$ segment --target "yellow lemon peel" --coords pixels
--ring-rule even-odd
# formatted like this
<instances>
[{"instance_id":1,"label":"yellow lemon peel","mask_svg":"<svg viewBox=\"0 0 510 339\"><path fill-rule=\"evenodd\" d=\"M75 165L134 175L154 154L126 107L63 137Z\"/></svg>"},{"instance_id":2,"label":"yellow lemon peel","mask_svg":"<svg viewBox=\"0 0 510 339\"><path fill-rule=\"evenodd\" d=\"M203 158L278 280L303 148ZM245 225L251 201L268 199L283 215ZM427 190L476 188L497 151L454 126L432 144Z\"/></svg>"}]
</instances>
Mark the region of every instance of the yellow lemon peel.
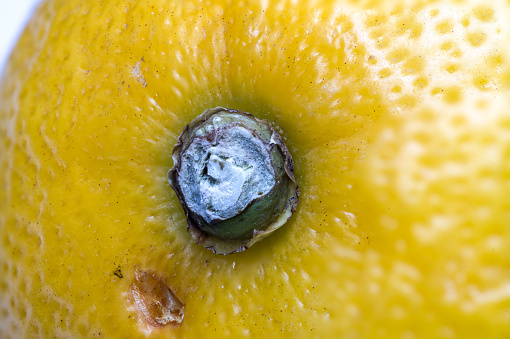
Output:
<instances>
[{"instance_id":1,"label":"yellow lemon peel","mask_svg":"<svg viewBox=\"0 0 510 339\"><path fill-rule=\"evenodd\" d=\"M356 338L490 338L510 336L510 230L510 185L510 119L508 113L509 4L459 1L342 2L332 1L297 2L163 1L103 1L56 0L43 2L28 25L6 67L0 87L0 337L160 338L288 337L302 336ZM248 251L222 257L196 245L185 231L186 219L165 177L172 164L169 154L184 126L207 108L218 106L250 112L277 125L296 163L295 175L301 191L299 207L287 225ZM138 268L158 274L186 306L183 324L144 331L139 324L142 319L128 296Z\"/></svg>"}]
</instances>

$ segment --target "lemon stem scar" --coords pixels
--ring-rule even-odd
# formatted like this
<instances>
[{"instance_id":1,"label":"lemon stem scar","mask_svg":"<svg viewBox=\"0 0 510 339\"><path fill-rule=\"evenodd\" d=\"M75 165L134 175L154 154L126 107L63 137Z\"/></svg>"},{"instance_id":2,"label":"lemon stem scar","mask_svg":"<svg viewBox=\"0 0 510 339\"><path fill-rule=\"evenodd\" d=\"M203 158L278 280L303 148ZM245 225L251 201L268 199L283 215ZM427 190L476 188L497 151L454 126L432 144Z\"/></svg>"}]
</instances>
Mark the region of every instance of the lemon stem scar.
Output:
<instances>
[{"instance_id":1,"label":"lemon stem scar","mask_svg":"<svg viewBox=\"0 0 510 339\"><path fill-rule=\"evenodd\" d=\"M169 183L177 195L186 215L188 231L197 242L219 254L227 254L242 251L264 238L285 223L295 210L298 202L299 191L293 173L293 160L280 134L266 121L257 119L251 114L231 109L218 107L206 111L192 121L184 130L179 137L172 154L174 165L168 172Z\"/></svg>"}]
</instances>

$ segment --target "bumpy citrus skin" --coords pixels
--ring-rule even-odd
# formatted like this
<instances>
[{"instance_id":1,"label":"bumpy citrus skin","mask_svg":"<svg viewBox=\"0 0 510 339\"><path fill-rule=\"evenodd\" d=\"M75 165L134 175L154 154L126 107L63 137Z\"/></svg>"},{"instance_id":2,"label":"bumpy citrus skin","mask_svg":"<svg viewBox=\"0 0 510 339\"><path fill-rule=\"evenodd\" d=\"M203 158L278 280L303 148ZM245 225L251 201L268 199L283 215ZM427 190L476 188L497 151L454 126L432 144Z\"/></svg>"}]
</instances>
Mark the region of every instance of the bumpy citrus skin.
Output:
<instances>
[{"instance_id":1,"label":"bumpy citrus skin","mask_svg":"<svg viewBox=\"0 0 510 339\"><path fill-rule=\"evenodd\" d=\"M25 31L2 77L0 102L0 338L40 337L111 338L207 338L279 336L362 338L505 338L510 336L510 116L506 84L510 78L506 3L498 2L489 7L467 3L423 3L411 9L375 9L370 4L265 2L261 4L219 1L104 1L56 0L43 3ZM246 111L279 125L294 160L302 200L292 220L269 238L242 253L220 257L194 243L186 232L184 214L166 180L172 148L184 126L207 108L218 106ZM147 328L130 301L129 290L137 269L156 271L185 305L184 320L180 327Z\"/></svg>"}]
</instances>

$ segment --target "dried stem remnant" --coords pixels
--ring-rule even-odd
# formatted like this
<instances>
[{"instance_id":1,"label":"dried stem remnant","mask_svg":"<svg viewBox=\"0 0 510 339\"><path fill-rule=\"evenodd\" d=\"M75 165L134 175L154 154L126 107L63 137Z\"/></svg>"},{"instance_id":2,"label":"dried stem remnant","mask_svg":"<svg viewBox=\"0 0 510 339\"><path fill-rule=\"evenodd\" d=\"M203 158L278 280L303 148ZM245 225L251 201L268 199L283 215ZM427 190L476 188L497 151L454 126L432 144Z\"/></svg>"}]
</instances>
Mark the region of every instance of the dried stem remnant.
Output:
<instances>
[{"instance_id":1,"label":"dried stem remnant","mask_svg":"<svg viewBox=\"0 0 510 339\"><path fill-rule=\"evenodd\" d=\"M171 325L177 326L182 323L184 315L184 306L182 303L168 287L162 277L153 272L137 271L133 282L131 285L131 293L136 307L139 312L142 319L148 326L155 328Z\"/></svg>"},{"instance_id":2,"label":"dried stem remnant","mask_svg":"<svg viewBox=\"0 0 510 339\"><path fill-rule=\"evenodd\" d=\"M188 231L197 242L219 254L227 254L243 251L269 235L288 221L297 206L299 195L299 190L293 174L294 167L292 157L279 133L267 121L257 119L251 114L231 109L218 107L207 110L187 125L174 148L172 156L175 165L168 171L168 180L178 197L186 215Z\"/></svg>"}]
</instances>

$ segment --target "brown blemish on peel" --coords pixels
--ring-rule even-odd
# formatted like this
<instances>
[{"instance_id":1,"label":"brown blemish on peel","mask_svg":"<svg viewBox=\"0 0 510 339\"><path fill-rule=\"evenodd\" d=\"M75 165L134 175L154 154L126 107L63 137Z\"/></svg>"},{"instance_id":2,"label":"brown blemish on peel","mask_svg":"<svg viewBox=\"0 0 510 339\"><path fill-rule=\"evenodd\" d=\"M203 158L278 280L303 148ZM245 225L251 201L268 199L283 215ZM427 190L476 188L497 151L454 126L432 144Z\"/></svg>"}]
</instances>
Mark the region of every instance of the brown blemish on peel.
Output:
<instances>
[{"instance_id":1,"label":"brown blemish on peel","mask_svg":"<svg viewBox=\"0 0 510 339\"><path fill-rule=\"evenodd\" d=\"M156 273L149 271L137 271L134 279L130 287L130 291L133 301L142 321L152 328L160 328L167 325L178 326L182 323L184 315L184 305L170 289L165 282L163 278Z\"/></svg>"}]
</instances>

